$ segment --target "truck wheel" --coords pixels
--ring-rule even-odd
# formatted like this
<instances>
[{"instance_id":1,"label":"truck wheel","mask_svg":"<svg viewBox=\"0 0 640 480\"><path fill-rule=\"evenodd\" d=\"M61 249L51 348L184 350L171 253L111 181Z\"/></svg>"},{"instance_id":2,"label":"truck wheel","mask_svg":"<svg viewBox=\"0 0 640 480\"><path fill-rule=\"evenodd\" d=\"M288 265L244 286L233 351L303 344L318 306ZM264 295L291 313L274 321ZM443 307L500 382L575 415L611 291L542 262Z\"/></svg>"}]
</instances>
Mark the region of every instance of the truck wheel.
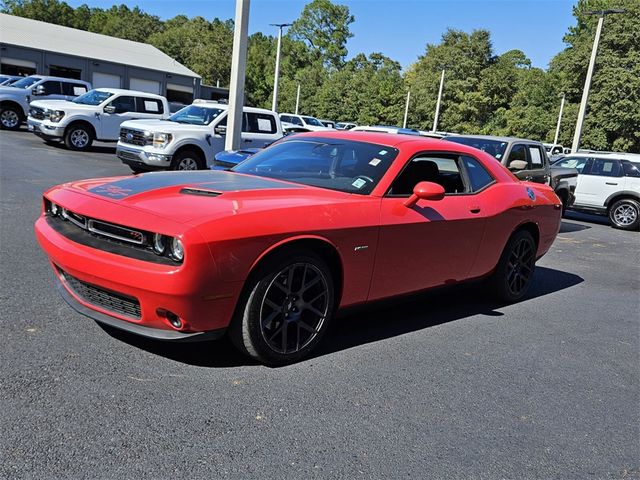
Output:
<instances>
[{"instance_id":1,"label":"truck wheel","mask_svg":"<svg viewBox=\"0 0 640 480\"><path fill-rule=\"evenodd\" d=\"M80 124L76 125L72 125L66 129L64 142L68 149L80 151L87 150L91 145L93 141L93 134L90 128Z\"/></svg>"},{"instance_id":2,"label":"truck wheel","mask_svg":"<svg viewBox=\"0 0 640 480\"><path fill-rule=\"evenodd\" d=\"M204 168L202 160L198 154L194 151L190 150L183 150L174 156L170 168L173 170L196 170Z\"/></svg>"},{"instance_id":3,"label":"truck wheel","mask_svg":"<svg viewBox=\"0 0 640 480\"><path fill-rule=\"evenodd\" d=\"M608 215L611 223L614 228L626 230L637 230L640 225L640 203L635 200L626 198L617 201L609 208Z\"/></svg>"},{"instance_id":4,"label":"truck wheel","mask_svg":"<svg viewBox=\"0 0 640 480\"><path fill-rule=\"evenodd\" d=\"M17 108L12 106L8 106L0 108L0 126L2 129L13 130L17 130L21 123L21 115Z\"/></svg>"}]
</instances>

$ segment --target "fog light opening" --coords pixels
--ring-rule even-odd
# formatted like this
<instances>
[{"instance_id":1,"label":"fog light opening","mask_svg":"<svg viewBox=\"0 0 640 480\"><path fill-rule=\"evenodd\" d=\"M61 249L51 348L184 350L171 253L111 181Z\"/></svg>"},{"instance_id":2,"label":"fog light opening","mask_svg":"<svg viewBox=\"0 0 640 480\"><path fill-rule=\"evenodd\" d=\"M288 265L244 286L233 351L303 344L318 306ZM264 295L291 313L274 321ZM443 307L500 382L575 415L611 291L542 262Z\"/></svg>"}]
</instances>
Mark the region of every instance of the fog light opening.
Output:
<instances>
[{"instance_id":1,"label":"fog light opening","mask_svg":"<svg viewBox=\"0 0 640 480\"><path fill-rule=\"evenodd\" d=\"M160 316L166 318L173 327L177 329L181 329L183 327L183 323L181 319L177 315L170 311L164 309L158 308L155 312Z\"/></svg>"}]
</instances>

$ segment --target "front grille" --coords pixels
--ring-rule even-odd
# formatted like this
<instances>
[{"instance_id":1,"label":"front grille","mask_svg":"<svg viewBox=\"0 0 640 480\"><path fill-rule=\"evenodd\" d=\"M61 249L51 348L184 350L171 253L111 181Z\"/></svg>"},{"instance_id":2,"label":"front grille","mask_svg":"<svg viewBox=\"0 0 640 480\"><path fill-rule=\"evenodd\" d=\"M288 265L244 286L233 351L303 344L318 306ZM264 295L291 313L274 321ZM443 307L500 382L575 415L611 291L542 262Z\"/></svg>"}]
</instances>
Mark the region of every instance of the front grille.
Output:
<instances>
[{"instance_id":1,"label":"front grille","mask_svg":"<svg viewBox=\"0 0 640 480\"><path fill-rule=\"evenodd\" d=\"M124 150L118 150L117 154L119 158L132 161L140 162L140 159L137 154Z\"/></svg>"},{"instance_id":2,"label":"front grille","mask_svg":"<svg viewBox=\"0 0 640 480\"><path fill-rule=\"evenodd\" d=\"M144 137L144 132L137 130L125 128L120 128L120 140L122 143L140 146L144 146L151 143L148 143L152 140Z\"/></svg>"},{"instance_id":3,"label":"front grille","mask_svg":"<svg viewBox=\"0 0 640 480\"><path fill-rule=\"evenodd\" d=\"M42 120L45 118L44 109L40 107L32 106L29 111L30 116L33 118L37 119Z\"/></svg>"},{"instance_id":4,"label":"front grille","mask_svg":"<svg viewBox=\"0 0 640 480\"><path fill-rule=\"evenodd\" d=\"M135 319L141 319L141 310L139 301L135 298L105 289L91 284L78 279L57 267L59 273L66 284L75 294L87 303L118 314Z\"/></svg>"}]
</instances>

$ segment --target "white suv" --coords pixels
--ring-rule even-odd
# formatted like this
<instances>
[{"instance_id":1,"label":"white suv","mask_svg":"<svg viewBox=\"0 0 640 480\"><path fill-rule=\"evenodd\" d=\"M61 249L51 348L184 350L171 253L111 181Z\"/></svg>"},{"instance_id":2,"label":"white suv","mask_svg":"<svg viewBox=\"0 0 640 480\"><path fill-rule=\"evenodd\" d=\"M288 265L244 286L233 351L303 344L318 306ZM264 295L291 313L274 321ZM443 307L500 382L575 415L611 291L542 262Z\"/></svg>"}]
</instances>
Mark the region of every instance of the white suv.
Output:
<instances>
[{"instance_id":1,"label":"white suv","mask_svg":"<svg viewBox=\"0 0 640 480\"><path fill-rule=\"evenodd\" d=\"M135 119L166 119L170 114L167 99L158 95L137 91L109 88L99 88L88 92L71 101L59 100L31 101L28 122L29 130L48 141L63 141L67 147L73 150L87 150L94 140L115 142L119 139L120 125L125 121Z\"/></svg>"},{"instance_id":2,"label":"white suv","mask_svg":"<svg viewBox=\"0 0 640 480\"><path fill-rule=\"evenodd\" d=\"M554 166L573 168L577 169L579 173L575 193L575 201L571 209L593 213L607 214L613 227L628 230L637 230L640 226L640 155L602 152L592 153L572 153L557 161Z\"/></svg>"},{"instance_id":3,"label":"white suv","mask_svg":"<svg viewBox=\"0 0 640 480\"><path fill-rule=\"evenodd\" d=\"M314 117L309 116L305 115L301 115L286 113L282 113L280 116L280 121L291 124L297 127L301 127L309 131L328 131L332 129L322 124L319 120Z\"/></svg>"},{"instance_id":4,"label":"white suv","mask_svg":"<svg viewBox=\"0 0 640 480\"><path fill-rule=\"evenodd\" d=\"M125 122L121 125L120 136L116 149L117 156L135 172L139 172L158 169L187 170L203 169L213 165L215 154L225 150L225 141L228 105L204 100L196 100L193 104L181 109L165 121L149 121L137 120ZM276 113L268 110L243 106L242 139L241 148L260 148L282 137L283 133L281 123Z\"/></svg>"}]
</instances>

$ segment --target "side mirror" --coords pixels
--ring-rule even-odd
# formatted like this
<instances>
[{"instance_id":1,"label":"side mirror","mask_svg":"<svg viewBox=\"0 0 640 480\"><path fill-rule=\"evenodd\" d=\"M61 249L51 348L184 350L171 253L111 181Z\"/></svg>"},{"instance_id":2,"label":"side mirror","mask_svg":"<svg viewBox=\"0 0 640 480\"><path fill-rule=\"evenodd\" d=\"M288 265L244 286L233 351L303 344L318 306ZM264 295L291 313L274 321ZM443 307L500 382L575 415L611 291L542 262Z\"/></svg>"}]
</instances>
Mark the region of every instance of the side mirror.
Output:
<instances>
[{"instance_id":1,"label":"side mirror","mask_svg":"<svg viewBox=\"0 0 640 480\"><path fill-rule=\"evenodd\" d=\"M438 201L443 199L445 195L445 190L441 185L431 182L422 181L418 183L413 190L413 194L405 201L404 205L409 208L416 204L418 200L425 200Z\"/></svg>"},{"instance_id":2,"label":"side mirror","mask_svg":"<svg viewBox=\"0 0 640 480\"><path fill-rule=\"evenodd\" d=\"M522 160L515 160L510 162L508 166L509 170L518 171L527 169L528 165L526 161Z\"/></svg>"},{"instance_id":3,"label":"side mirror","mask_svg":"<svg viewBox=\"0 0 640 480\"><path fill-rule=\"evenodd\" d=\"M44 95L45 93L45 87L42 85L38 85L32 90L32 94L35 96Z\"/></svg>"},{"instance_id":4,"label":"side mirror","mask_svg":"<svg viewBox=\"0 0 640 480\"><path fill-rule=\"evenodd\" d=\"M116 107L112 105L108 105L103 108L104 113L112 114L116 113Z\"/></svg>"},{"instance_id":5,"label":"side mirror","mask_svg":"<svg viewBox=\"0 0 640 480\"><path fill-rule=\"evenodd\" d=\"M219 125L221 126L216 126L214 129L214 133L222 136L226 135L227 127L223 125Z\"/></svg>"}]
</instances>

